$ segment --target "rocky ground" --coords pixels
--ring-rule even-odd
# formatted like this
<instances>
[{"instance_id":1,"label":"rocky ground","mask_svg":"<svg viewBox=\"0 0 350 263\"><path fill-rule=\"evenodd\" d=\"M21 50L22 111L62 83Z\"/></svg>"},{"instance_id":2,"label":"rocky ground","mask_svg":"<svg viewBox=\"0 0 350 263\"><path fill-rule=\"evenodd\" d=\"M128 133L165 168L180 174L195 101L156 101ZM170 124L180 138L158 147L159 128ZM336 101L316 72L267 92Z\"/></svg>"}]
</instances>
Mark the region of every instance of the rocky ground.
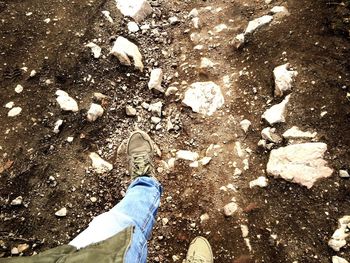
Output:
<instances>
[{"instance_id":1,"label":"rocky ground","mask_svg":"<svg viewBox=\"0 0 350 263\"><path fill-rule=\"evenodd\" d=\"M349 3L305 0L271 1L220 0L212 1L149 1L152 8L144 6L147 16L125 17L114 0L28 1L0 1L0 88L1 107L0 112L0 257L28 255L68 242L87 226L93 217L113 207L123 196L129 182L122 145L132 130L139 128L148 132L159 148L157 160L157 176L165 188L153 236L149 243L149 262L183 262L189 242L197 235L204 235L211 242L216 262L345 262L350 259L350 249L346 244L350 219L349 195L350 143L349 8Z\"/></svg>"}]
</instances>

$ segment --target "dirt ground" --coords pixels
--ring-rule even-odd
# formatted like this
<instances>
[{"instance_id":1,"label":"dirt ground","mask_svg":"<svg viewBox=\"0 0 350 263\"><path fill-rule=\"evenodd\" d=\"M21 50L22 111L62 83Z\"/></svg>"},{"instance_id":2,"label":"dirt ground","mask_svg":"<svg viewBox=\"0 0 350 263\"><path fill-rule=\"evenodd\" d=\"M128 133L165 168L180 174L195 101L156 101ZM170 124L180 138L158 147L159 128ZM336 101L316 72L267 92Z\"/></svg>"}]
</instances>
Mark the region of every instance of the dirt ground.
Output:
<instances>
[{"instance_id":1,"label":"dirt ground","mask_svg":"<svg viewBox=\"0 0 350 263\"><path fill-rule=\"evenodd\" d=\"M123 140L137 127L149 132L163 154L155 163L161 168L161 160L167 160L179 149L195 151L204 156L207 148L212 144L221 145L216 155L206 167L190 168L188 162L177 160L174 170L168 173L159 168L158 179L165 186L156 226L149 244L149 262L183 262L189 242L197 235L204 235L211 243L216 262L224 263L255 262L317 263L330 262L334 254L350 260L350 248L346 246L336 253L326 244L337 227L338 218L350 214L350 181L338 176L339 169L350 169L350 103L346 96L350 89L349 3L302 0L272 1L271 5L261 1L234 0L150 1L155 12L141 24L150 24L150 29L133 33L128 33L127 22L131 20L120 15L113 0L50 1L46 0L0 1L0 148L0 257L11 257L11 248L27 243L30 247L22 253L27 256L68 242L86 227L93 217L113 207L123 196L129 182L124 156L117 155L117 149ZM288 62L299 72L294 85L286 123L275 126L279 135L292 126L318 132L317 140L328 144L327 162L334 171L333 176L318 182L311 189L268 176L267 188L249 188L249 181L265 175L269 152L258 147L262 129L268 126L260 117L268 107L280 101L273 96L274 85L273 68ZM210 117L199 115L181 103L183 93L191 82L212 80L221 86L225 99L225 105ZM131 67L123 66L109 52L116 37L122 35L137 44L143 56L145 71L141 73ZM237 50L230 44L234 36L244 31L249 21L266 14L275 5L282 5L288 8L290 15L278 18L252 35L242 49ZM150 69L160 66L165 74L164 87L178 86L179 96L167 96L149 90L147 86ZM103 117L92 123L86 120L86 113L96 91L109 97L102 102L105 111ZM76 113L64 113L57 104L55 93L60 88L78 101L80 111ZM102 175L93 172L88 154L95 151L115 166L111 172ZM142 102L152 103L163 102L162 127L157 129L150 119L153 115L141 106ZM234 149L238 141L249 153L249 169L243 169L244 164ZM223 207L233 199L239 204L238 213L232 217L224 217ZM201 29L194 29L187 15L194 8L200 9ZM207 57L216 62L215 70L204 72L197 68L202 57ZM84 45L93 40L102 48L102 56L96 60ZM22 108L21 114L12 118L7 116L9 109L4 107L10 101ZM202 38L203 50L193 49L198 43L189 39L192 32L198 32ZM245 135L239 124L245 118L252 122L252 129ZM248 225L251 250L242 236L241 225ZM129 104L137 109L137 117L127 116L124 109ZM65 120L59 134L52 133L57 119ZM54 213L62 207L69 209L66 217L58 218ZM11 206L11 201L20 195L24 198L22 206ZM114 23L107 22L101 10L110 10ZM167 118L177 125L177 130L166 131ZM167 21L170 16L177 16L181 21L171 26ZM214 27L223 23L229 28L216 34ZM19 83L24 89L19 95L14 90ZM240 175L234 176L235 167L245 171ZM201 222L200 215L209 214L209 220ZM220 189L229 184L233 186L225 191ZM170 221L163 226L162 218L166 218ZM32 70L36 71L35 76L29 77ZM68 142L67 137L74 137L73 142Z\"/></svg>"}]
</instances>

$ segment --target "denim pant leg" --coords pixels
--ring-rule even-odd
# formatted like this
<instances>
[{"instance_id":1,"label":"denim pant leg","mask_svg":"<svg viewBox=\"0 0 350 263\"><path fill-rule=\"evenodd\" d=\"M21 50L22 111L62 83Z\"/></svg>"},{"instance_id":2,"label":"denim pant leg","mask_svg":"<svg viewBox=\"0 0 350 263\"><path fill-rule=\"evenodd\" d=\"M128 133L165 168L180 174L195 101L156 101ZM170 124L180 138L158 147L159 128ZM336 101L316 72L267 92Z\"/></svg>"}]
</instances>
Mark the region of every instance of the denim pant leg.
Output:
<instances>
[{"instance_id":1,"label":"denim pant leg","mask_svg":"<svg viewBox=\"0 0 350 263\"><path fill-rule=\"evenodd\" d=\"M86 246L106 239L114 235L129 226L134 225L135 229L130 247L126 255L125 262L128 263L142 263L146 262L147 254L147 241L150 237L159 205L162 188L160 184L156 179L149 177L139 177L132 182L127 191L125 196L122 201L109 211L98 216L90 223L88 228L78 235L70 244L78 248L81 248Z\"/></svg>"}]
</instances>

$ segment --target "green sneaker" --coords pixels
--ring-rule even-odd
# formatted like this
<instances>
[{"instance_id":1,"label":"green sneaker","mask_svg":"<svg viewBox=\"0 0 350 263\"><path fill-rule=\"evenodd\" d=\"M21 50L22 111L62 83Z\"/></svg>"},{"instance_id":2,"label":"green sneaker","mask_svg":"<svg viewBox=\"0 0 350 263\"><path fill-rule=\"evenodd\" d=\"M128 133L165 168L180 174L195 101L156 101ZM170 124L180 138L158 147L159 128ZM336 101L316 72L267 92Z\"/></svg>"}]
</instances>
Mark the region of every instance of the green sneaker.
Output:
<instances>
[{"instance_id":1,"label":"green sneaker","mask_svg":"<svg viewBox=\"0 0 350 263\"><path fill-rule=\"evenodd\" d=\"M152 141L150 137L145 132L141 131L134 131L130 136L127 143L127 152L129 160L129 172L132 179L141 176L150 176L154 177L154 168L152 160L154 150Z\"/></svg>"},{"instance_id":2,"label":"green sneaker","mask_svg":"<svg viewBox=\"0 0 350 263\"><path fill-rule=\"evenodd\" d=\"M186 263L213 263L213 255L211 247L207 239L204 238L199 236L194 239L191 243L188 250L187 255L185 262Z\"/></svg>"}]
</instances>

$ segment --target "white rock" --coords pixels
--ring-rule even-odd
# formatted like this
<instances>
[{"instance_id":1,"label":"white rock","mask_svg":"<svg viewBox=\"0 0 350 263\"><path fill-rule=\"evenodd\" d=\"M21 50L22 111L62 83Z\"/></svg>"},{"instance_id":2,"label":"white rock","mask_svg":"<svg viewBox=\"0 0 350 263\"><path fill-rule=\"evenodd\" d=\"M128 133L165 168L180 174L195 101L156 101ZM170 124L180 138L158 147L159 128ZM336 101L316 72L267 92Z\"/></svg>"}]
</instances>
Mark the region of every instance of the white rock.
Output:
<instances>
[{"instance_id":1,"label":"white rock","mask_svg":"<svg viewBox=\"0 0 350 263\"><path fill-rule=\"evenodd\" d=\"M346 239L348 238L350 234L348 230L348 226L350 222L350 216L344 216L338 220L339 224L338 227L339 227L334 233L328 243L328 244L333 250L338 252L341 248L345 246L347 242Z\"/></svg>"},{"instance_id":2,"label":"white rock","mask_svg":"<svg viewBox=\"0 0 350 263\"><path fill-rule=\"evenodd\" d=\"M292 85L294 78L298 75L297 71L288 70L289 66L290 67L288 63L283 65L282 65L275 68L273 72L274 73L275 85L275 96L283 96L284 94L292 89Z\"/></svg>"},{"instance_id":3,"label":"white rock","mask_svg":"<svg viewBox=\"0 0 350 263\"><path fill-rule=\"evenodd\" d=\"M17 93L21 93L23 90L23 86L19 84L15 87L15 92Z\"/></svg>"},{"instance_id":4,"label":"white rock","mask_svg":"<svg viewBox=\"0 0 350 263\"><path fill-rule=\"evenodd\" d=\"M14 103L12 100L10 103L9 101L6 105L5 103L5 108L11 109L12 107L13 109Z\"/></svg>"},{"instance_id":5,"label":"white rock","mask_svg":"<svg viewBox=\"0 0 350 263\"><path fill-rule=\"evenodd\" d=\"M22 108L20 107L15 107L11 109L8 113L8 117L14 117L20 114L22 110Z\"/></svg>"},{"instance_id":6,"label":"white rock","mask_svg":"<svg viewBox=\"0 0 350 263\"><path fill-rule=\"evenodd\" d=\"M233 216L233 215L238 209L238 207L236 203L234 202L230 202L230 203L224 206L224 212L225 216L230 217L228 216Z\"/></svg>"},{"instance_id":7,"label":"white rock","mask_svg":"<svg viewBox=\"0 0 350 263\"><path fill-rule=\"evenodd\" d=\"M202 59L201 57L200 68L201 69L211 69L215 67L213 66L217 65L209 59L205 57L203 57Z\"/></svg>"},{"instance_id":8,"label":"white rock","mask_svg":"<svg viewBox=\"0 0 350 263\"><path fill-rule=\"evenodd\" d=\"M267 110L266 110L262 116L270 125L277 123L285 122L285 112L290 99L290 95L288 95L282 102L278 104L273 106Z\"/></svg>"},{"instance_id":9,"label":"white rock","mask_svg":"<svg viewBox=\"0 0 350 263\"><path fill-rule=\"evenodd\" d=\"M172 122L171 123L171 119L172 118L168 117L167 122L167 131L170 131L174 129L174 126Z\"/></svg>"},{"instance_id":10,"label":"white rock","mask_svg":"<svg viewBox=\"0 0 350 263\"><path fill-rule=\"evenodd\" d=\"M267 144L266 140L262 139L263 140L259 140L258 145L258 146L266 149Z\"/></svg>"},{"instance_id":11,"label":"white rock","mask_svg":"<svg viewBox=\"0 0 350 263\"><path fill-rule=\"evenodd\" d=\"M245 119L244 121L243 119L240 123L240 125L242 129L245 133L247 133L251 125L251 122L249 120Z\"/></svg>"},{"instance_id":12,"label":"white rock","mask_svg":"<svg viewBox=\"0 0 350 263\"><path fill-rule=\"evenodd\" d=\"M236 154L237 152L238 157L242 158L245 157L246 154L245 151L243 151L241 143L238 141L236 142L235 143L235 149L234 147Z\"/></svg>"},{"instance_id":13,"label":"white rock","mask_svg":"<svg viewBox=\"0 0 350 263\"><path fill-rule=\"evenodd\" d=\"M173 16L168 19L168 20L171 25L174 25L180 22L179 18L175 16Z\"/></svg>"},{"instance_id":14,"label":"white rock","mask_svg":"<svg viewBox=\"0 0 350 263\"><path fill-rule=\"evenodd\" d=\"M301 131L298 127L294 126L293 127L289 129L285 132L283 133L283 137L287 139L312 139L316 137L317 133L317 132L312 133L310 132L305 132Z\"/></svg>"},{"instance_id":15,"label":"white rock","mask_svg":"<svg viewBox=\"0 0 350 263\"><path fill-rule=\"evenodd\" d=\"M157 117L151 117L151 122L154 124L159 124L157 123L161 122L161 118Z\"/></svg>"},{"instance_id":16,"label":"white rock","mask_svg":"<svg viewBox=\"0 0 350 263\"><path fill-rule=\"evenodd\" d=\"M317 180L331 176L334 171L325 165L328 163L322 158L327 149L327 145L323 143L305 143L301 144L291 145L274 150L271 151L269 161L267 165L267 174L277 177L280 177L286 180L311 188Z\"/></svg>"},{"instance_id":17,"label":"white rock","mask_svg":"<svg viewBox=\"0 0 350 263\"><path fill-rule=\"evenodd\" d=\"M321 112L320 117L321 115L321 118L328 114L328 112L326 111L322 111L324 112Z\"/></svg>"},{"instance_id":18,"label":"white rock","mask_svg":"<svg viewBox=\"0 0 350 263\"><path fill-rule=\"evenodd\" d=\"M142 22L147 16L151 14L153 10L152 9L151 5L149 4L147 0L132 0L134 1L126 0L116 0L117 4L117 7L124 16L128 16L131 17L138 23Z\"/></svg>"},{"instance_id":19,"label":"white rock","mask_svg":"<svg viewBox=\"0 0 350 263\"><path fill-rule=\"evenodd\" d=\"M140 28L142 31L142 33L148 32L146 31L150 29L150 24L146 23L147 24L143 24Z\"/></svg>"},{"instance_id":20,"label":"white rock","mask_svg":"<svg viewBox=\"0 0 350 263\"><path fill-rule=\"evenodd\" d=\"M103 94L99 92L95 92L93 95L96 100L99 101L107 100L109 98L108 96Z\"/></svg>"},{"instance_id":21,"label":"white rock","mask_svg":"<svg viewBox=\"0 0 350 263\"><path fill-rule=\"evenodd\" d=\"M135 68L140 70L142 73L144 66L142 62L142 56L137 46L136 45L125 38L121 36L119 36L115 42L113 47L111 51L111 54L115 56L119 59L120 63L124 65L131 66L132 64L129 57L131 57L135 66Z\"/></svg>"},{"instance_id":22,"label":"white rock","mask_svg":"<svg viewBox=\"0 0 350 263\"><path fill-rule=\"evenodd\" d=\"M17 247L13 247L11 250L11 254L14 255L18 255L19 253L19 251Z\"/></svg>"},{"instance_id":23,"label":"white rock","mask_svg":"<svg viewBox=\"0 0 350 263\"><path fill-rule=\"evenodd\" d=\"M201 26L199 17L193 17L195 18L191 18L193 19L191 20L194 27L194 28L199 29Z\"/></svg>"},{"instance_id":24,"label":"white rock","mask_svg":"<svg viewBox=\"0 0 350 263\"><path fill-rule=\"evenodd\" d=\"M202 223L210 219L209 215L206 213L204 215L203 213L200 217L200 222Z\"/></svg>"},{"instance_id":25,"label":"white rock","mask_svg":"<svg viewBox=\"0 0 350 263\"><path fill-rule=\"evenodd\" d=\"M57 97L58 95L57 99L56 99L62 110L67 111L77 112L79 110L77 102L65 92L61 90L57 90L56 93Z\"/></svg>"},{"instance_id":26,"label":"white rock","mask_svg":"<svg viewBox=\"0 0 350 263\"><path fill-rule=\"evenodd\" d=\"M137 112L136 109L129 105L127 105L126 108L126 115L129 116L136 116Z\"/></svg>"},{"instance_id":27,"label":"white rock","mask_svg":"<svg viewBox=\"0 0 350 263\"><path fill-rule=\"evenodd\" d=\"M199 162L197 161L193 161L195 162L192 162L188 165L192 168L198 168L199 166Z\"/></svg>"},{"instance_id":28,"label":"white rock","mask_svg":"<svg viewBox=\"0 0 350 263\"><path fill-rule=\"evenodd\" d=\"M234 176L240 176L242 174L242 170L238 168L235 168L234 172Z\"/></svg>"},{"instance_id":29,"label":"white rock","mask_svg":"<svg viewBox=\"0 0 350 263\"><path fill-rule=\"evenodd\" d=\"M199 157L198 153L185 150L180 150L176 152L176 159L180 159L192 161L196 161L200 158Z\"/></svg>"},{"instance_id":30,"label":"white rock","mask_svg":"<svg viewBox=\"0 0 350 263\"><path fill-rule=\"evenodd\" d=\"M178 92L178 88L171 86L166 90L165 95L168 96L173 95L177 93Z\"/></svg>"},{"instance_id":31,"label":"white rock","mask_svg":"<svg viewBox=\"0 0 350 263\"><path fill-rule=\"evenodd\" d=\"M113 165L104 160L96 153L92 152L89 156L92 161L92 166L95 170L97 173L101 174L112 170L113 169Z\"/></svg>"},{"instance_id":32,"label":"white rock","mask_svg":"<svg viewBox=\"0 0 350 263\"><path fill-rule=\"evenodd\" d=\"M150 105L151 104L145 103L147 102L142 102L141 106L145 109L148 110Z\"/></svg>"},{"instance_id":33,"label":"white rock","mask_svg":"<svg viewBox=\"0 0 350 263\"><path fill-rule=\"evenodd\" d=\"M53 132L57 134L60 132L60 128L63 123L63 121L64 120L60 119L56 121L55 124Z\"/></svg>"},{"instance_id":34,"label":"white rock","mask_svg":"<svg viewBox=\"0 0 350 263\"><path fill-rule=\"evenodd\" d=\"M129 22L127 26L128 26L128 31L132 33L138 32L140 29L137 23L133 22Z\"/></svg>"},{"instance_id":35,"label":"white rock","mask_svg":"<svg viewBox=\"0 0 350 263\"><path fill-rule=\"evenodd\" d=\"M214 30L217 34L218 33L222 32L224 30L228 29L227 25L223 24L220 24L216 26L215 25Z\"/></svg>"},{"instance_id":36,"label":"white rock","mask_svg":"<svg viewBox=\"0 0 350 263\"><path fill-rule=\"evenodd\" d=\"M99 58L101 55L101 51L102 51L101 47L100 47L96 44L92 42L91 42L87 44L86 47L91 48L92 53L95 59L96 57L96 59Z\"/></svg>"},{"instance_id":37,"label":"white rock","mask_svg":"<svg viewBox=\"0 0 350 263\"><path fill-rule=\"evenodd\" d=\"M250 242L250 239L248 238L244 238L245 243L251 253L252 249Z\"/></svg>"},{"instance_id":38,"label":"white rock","mask_svg":"<svg viewBox=\"0 0 350 263\"><path fill-rule=\"evenodd\" d=\"M90 200L92 203L96 203L97 202L97 198L95 197L91 197Z\"/></svg>"},{"instance_id":39,"label":"white rock","mask_svg":"<svg viewBox=\"0 0 350 263\"><path fill-rule=\"evenodd\" d=\"M251 181L249 184L250 188L252 188L256 186L262 187L263 188L267 186L268 184L267 178L265 176L261 176L259 177L255 180Z\"/></svg>"},{"instance_id":40,"label":"white rock","mask_svg":"<svg viewBox=\"0 0 350 263\"><path fill-rule=\"evenodd\" d=\"M163 72L161 68L156 68L151 71L150 79L148 85L148 87L150 90L155 89L161 92L164 92L164 90L162 86L161 86L163 78Z\"/></svg>"},{"instance_id":41,"label":"white rock","mask_svg":"<svg viewBox=\"0 0 350 263\"><path fill-rule=\"evenodd\" d=\"M260 17L249 22L247 27L245 31L245 34L250 34L257 30L259 28L265 25L270 23L273 19L273 17L268 15L267 15Z\"/></svg>"},{"instance_id":42,"label":"white rock","mask_svg":"<svg viewBox=\"0 0 350 263\"><path fill-rule=\"evenodd\" d=\"M249 229L247 225L241 225L240 228L241 226L242 236L244 238L248 237L249 233Z\"/></svg>"},{"instance_id":43,"label":"white rock","mask_svg":"<svg viewBox=\"0 0 350 263\"><path fill-rule=\"evenodd\" d=\"M23 201L23 197L21 196L16 197L14 200L11 201L10 205L13 206L18 206L22 205Z\"/></svg>"},{"instance_id":44,"label":"white rock","mask_svg":"<svg viewBox=\"0 0 350 263\"><path fill-rule=\"evenodd\" d=\"M199 159L200 164L204 166L208 164L209 164L209 162L213 159L210 157L206 157L202 158L200 161Z\"/></svg>"},{"instance_id":45,"label":"white rock","mask_svg":"<svg viewBox=\"0 0 350 263\"><path fill-rule=\"evenodd\" d=\"M290 15L290 14L286 7L282 6L276 6L274 7L269 11L274 14Z\"/></svg>"},{"instance_id":46,"label":"white rock","mask_svg":"<svg viewBox=\"0 0 350 263\"><path fill-rule=\"evenodd\" d=\"M243 46L243 45L245 42L245 34L241 33L242 34L239 34L233 39L232 44L236 49L238 49Z\"/></svg>"},{"instance_id":47,"label":"white rock","mask_svg":"<svg viewBox=\"0 0 350 263\"><path fill-rule=\"evenodd\" d=\"M55 213L56 216L59 217L65 217L67 214L67 208L63 207L65 208L62 208Z\"/></svg>"},{"instance_id":48,"label":"white rock","mask_svg":"<svg viewBox=\"0 0 350 263\"><path fill-rule=\"evenodd\" d=\"M44 22L48 24L49 22L50 24L51 19L49 18L47 18L43 20Z\"/></svg>"},{"instance_id":49,"label":"white rock","mask_svg":"<svg viewBox=\"0 0 350 263\"><path fill-rule=\"evenodd\" d=\"M193 49L196 50L203 50L204 48L204 46L202 45L196 45L196 47L195 45Z\"/></svg>"},{"instance_id":50,"label":"white rock","mask_svg":"<svg viewBox=\"0 0 350 263\"><path fill-rule=\"evenodd\" d=\"M175 167L176 158L170 158L167 162L167 163L169 170L173 170Z\"/></svg>"},{"instance_id":51,"label":"white rock","mask_svg":"<svg viewBox=\"0 0 350 263\"><path fill-rule=\"evenodd\" d=\"M269 4L273 1L271 0L265 0L266 5L267 4Z\"/></svg>"},{"instance_id":52,"label":"white rock","mask_svg":"<svg viewBox=\"0 0 350 263\"><path fill-rule=\"evenodd\" d=\"M333 256L332 259L332 263L350 263L345 259L337 256Z\"/></svg>"},{"instance_id":53,"label":"white rock","mask_svg":"<svg viewBox=\"0 0 350 263\"><path fill-rule=\"evenodd\" d=\"M282 142L282 138L277 134L276 133L276 129L274 128L266 127L268 128L264 128L261 133L263 139L266 139L264 140L272 142L274 143L278 143Z\"/></svg>"},{"instance_id":54,"label":"white rock","mask_svg":"<svg viewBox=\"0 0 350 263\"><path fill-rule=\"evenodd\" d=\"M32 70L30 74L30 77L32 77L36 76L37 73L36 70Z\"/></svg>"},{"instance_id":55,"label":"white rock","mask_svg":"<svg viewBox=\"0 0 350 263\"><path fill-rule=\"evenodd\" d=\"M162 218L162 225L164 226L168 224L169 220L168 218Z\"/></svg>"},{"instance_id":56,"label":"white rock","mask_svg":"<svg viewBox=\"0 0 350 263\"><path fill-rule=\"evenodd\" d=\"M70 136L71 137L67 137L66 141L67 139L67 142L72 143L74 139L74 137Z\"/></svg>"},{"instance_id":57,"label":"white rock","mask_svg":"<svg viewBox=\"0 0 350 263\"><path fill-rule=\"evenodd\" d=\"M248 159L244 159L242 162L244 166L243 169L245 170L249 170L249 160Z\"/></svg>"},{"instance_id":58,"label":"white rock","mask_svg":"<svg viewBox=\"0 0 350 263\"><path fill-rule=\"evenodd\" d=\"M350 178L350 177L349 173L345 170L340 170L339 172L339 176L342 178Z\"/></svg>"},{"instance_id":59,"label":"white rock","mask_svg":"<svg viewBox=\"0 0 350 263\"><path fill-rule=\"evenodd\" d=\"M180 256L176 255L172 255L172 258L173 262L176 262L180 260Z\"/></svg>"},{"instance_id":60,"label":"white rock","mask_svg":"<svg viewBox=\"0 0 350 263\"><path fill-rule=\"evenodd\" d=\"M103 115L104 111L104 110L101 105L93 103L92 103L88 112L87 113L87 117L88 121L92 122L97 120L97 118L101 117Z\"/></svg>"},{"instance_id":61,"label":"white rock","mask_svg":"<svg viewBox=\"0 0 350 263\"><path fill-rule=\"evenodd\" d=\"M114 22L111 16L110 17L110 12L105 10L103 11L101 11L103 15L104 15L108 22L109 21L111 23L113 23Z\"/></svg>"},{"instance_id":62,"label":"white rock","mask_svg":"<svg viewBox=\"0 0 350 263\"><path fill-rule=\"evenodd\" d=\"M183 103L188 106L192 108L193 111L199 113L210 116L219 108L224 104L224 98L221 91L220 87L213 82L196 82L189 87L185 93L185 98L183 99Z\"/></svg>"},{"instance_id":63,"label":"white rock","mask_svg":"<svg viewBox=\"0 0 350 263\"><path fill-rule=\"evenodd\" d=\"M188 16L190 18L198 17L199 15L199 13L197 9L195 8L191 10Z\"/></svg>"},{"instance_id":64,"label":"white rock","mask_svg":"<svg viewBox=\"0 0 350 263\"><path fill-rule=\"evenodd\" d=\"M163 104L161 104L163 103L159 101L159 102L151 104L149 104L148 110L151 111L151 112L156 114L160 117L161 117Z\"/></svg>"}]
</instances>

